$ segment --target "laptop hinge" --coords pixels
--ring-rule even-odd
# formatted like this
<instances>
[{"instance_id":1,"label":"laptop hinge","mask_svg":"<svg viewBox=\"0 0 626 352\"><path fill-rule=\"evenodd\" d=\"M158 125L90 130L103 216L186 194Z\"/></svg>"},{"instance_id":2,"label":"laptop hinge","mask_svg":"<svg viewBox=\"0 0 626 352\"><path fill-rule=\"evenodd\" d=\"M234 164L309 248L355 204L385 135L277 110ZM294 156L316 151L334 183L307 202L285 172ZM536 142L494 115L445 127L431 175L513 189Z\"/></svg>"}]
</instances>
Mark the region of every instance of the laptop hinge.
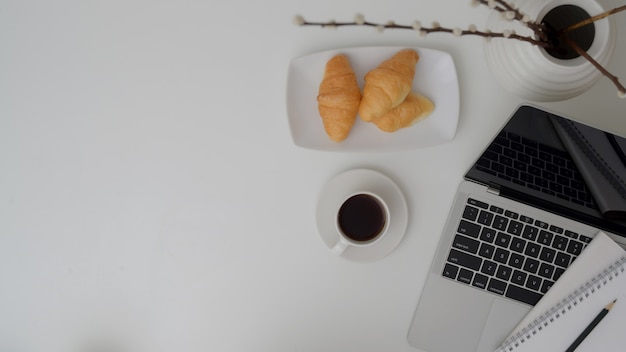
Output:
<instances>
[{"instance_id":1,"label":"laptop hinge","mask_svg":"<svg viewBox=\"0 0 626 352\"><path fill-rule=\"evenodd\" d=\"M500 188L501 188L499 184L493 183L490 182L487 186L487 192L492 194L499 195L500 195Z\"/></svg>"}]
</instances>

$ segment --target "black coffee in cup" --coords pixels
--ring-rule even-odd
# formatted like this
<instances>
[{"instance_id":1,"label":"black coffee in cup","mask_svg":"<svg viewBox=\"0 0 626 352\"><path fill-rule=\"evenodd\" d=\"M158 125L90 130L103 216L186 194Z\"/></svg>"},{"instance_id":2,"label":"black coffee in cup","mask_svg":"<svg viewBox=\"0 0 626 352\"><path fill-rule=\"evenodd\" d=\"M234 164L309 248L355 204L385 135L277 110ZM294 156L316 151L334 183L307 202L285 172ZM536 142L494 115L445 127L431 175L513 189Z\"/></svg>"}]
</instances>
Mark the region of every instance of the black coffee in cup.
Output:
<instances>
[{"instance_id":1,"label":"black coffee in cup","mask_svg":"<svg viewBox=\"0 0 626 352\"><path fill-rule=\"evenodd\" d=\"M367 194L356 194L347 199L341 206L338 213L338 225L341 232L348 238L356 242L367 242L376 238L385 229L386 215L385 208L374 196Z\"/></svg>"}]
</instances>

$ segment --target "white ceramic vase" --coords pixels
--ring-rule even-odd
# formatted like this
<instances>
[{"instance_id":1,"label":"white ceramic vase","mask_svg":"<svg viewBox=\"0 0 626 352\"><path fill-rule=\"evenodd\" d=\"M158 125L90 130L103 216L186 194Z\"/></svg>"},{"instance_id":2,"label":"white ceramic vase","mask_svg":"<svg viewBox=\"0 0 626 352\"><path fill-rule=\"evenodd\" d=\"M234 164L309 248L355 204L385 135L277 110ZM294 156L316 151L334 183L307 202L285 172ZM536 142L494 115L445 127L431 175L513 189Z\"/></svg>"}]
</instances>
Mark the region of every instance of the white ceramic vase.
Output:
<instances>
[{"instance_id":1,"label":"white ceramic vase","mask_svg":"<svg viewBox=\"0 0 626 352\"><path fill-rule=\"evenodd\" d=\"M496 38L485 42L484 49L487 64L495 77L505 89L525 99L532 101L556 101L565 100L581 94L590 88L603 75L588 61L582 57L567 60L557 59L548 54L543 48L522 41L500 38ZM602 13L606 10L595 0L517 0L515 3L520 10L531 18L541 20L551 10L562 5L572 5L580 7L592 16ZM606 67L612 55L615 44L615 26L610 15L608 18L595 22L595 35L592 45L586 52L602 65ZM533 35L532 31L518 22L505 20L500 13L495 12L487 19L487 28L495 32L501 32L505 30L512 30L521 35Z\"/></svg>"}]
</instances>

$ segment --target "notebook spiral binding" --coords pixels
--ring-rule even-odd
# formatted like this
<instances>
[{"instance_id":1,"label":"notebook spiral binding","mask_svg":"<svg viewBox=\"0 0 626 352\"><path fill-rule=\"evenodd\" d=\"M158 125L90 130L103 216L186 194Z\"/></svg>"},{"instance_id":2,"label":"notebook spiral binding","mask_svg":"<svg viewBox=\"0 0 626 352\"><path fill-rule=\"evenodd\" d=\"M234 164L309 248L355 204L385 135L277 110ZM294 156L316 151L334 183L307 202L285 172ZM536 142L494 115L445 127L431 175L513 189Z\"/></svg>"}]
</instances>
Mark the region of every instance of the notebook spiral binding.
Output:
<instances>
[{"instance_id":1,"label":"notebook spiral binding","mask_svg":"<svg viewBox=\"0 0 626 352\"><path fill-rule=\"evenodd\" d=\"M619 275L625 274L626 270L626 256L622 256L616 262L612 264L591 280L569 295L559 303L539 317L522 330L506 339L495 352L511 352L531 338L540 331L546 328L553 322L566 314L575 307L597 291L601 289Z\"/></svg>"}]
</instances>

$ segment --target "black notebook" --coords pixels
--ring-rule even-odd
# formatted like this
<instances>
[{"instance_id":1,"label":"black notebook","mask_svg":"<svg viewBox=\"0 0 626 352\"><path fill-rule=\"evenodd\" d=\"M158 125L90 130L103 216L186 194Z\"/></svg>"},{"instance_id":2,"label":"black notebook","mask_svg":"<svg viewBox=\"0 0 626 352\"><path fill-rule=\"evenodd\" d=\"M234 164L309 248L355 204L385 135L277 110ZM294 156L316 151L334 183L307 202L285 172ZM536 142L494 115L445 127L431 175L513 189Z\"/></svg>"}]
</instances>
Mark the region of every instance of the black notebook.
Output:
<instances>
[{"instance_id":1,"label":"black notebook","mask_svg":"<svg viewBox=\"0 0 626 352\"><path fill-rule=\"evenodd\" d=\"M595 199L599 210L607 218L626 219L626 153L626 139L566 119L554 119L555 127L563 143L566 147Z\"/></svg>"}]
</instances>

